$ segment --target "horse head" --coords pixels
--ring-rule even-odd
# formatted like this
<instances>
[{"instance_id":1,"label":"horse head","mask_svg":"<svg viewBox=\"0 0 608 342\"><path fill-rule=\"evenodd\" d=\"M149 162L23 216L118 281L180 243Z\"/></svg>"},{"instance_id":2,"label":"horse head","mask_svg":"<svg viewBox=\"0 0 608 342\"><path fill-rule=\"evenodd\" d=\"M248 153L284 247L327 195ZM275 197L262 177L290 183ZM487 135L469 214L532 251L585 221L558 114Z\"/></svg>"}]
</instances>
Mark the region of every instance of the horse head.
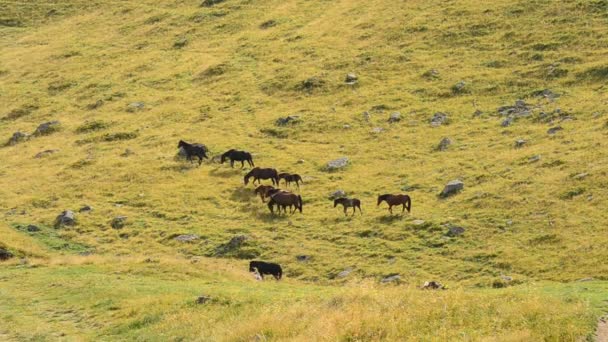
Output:
<instances>
[{"instance_id":1,"label":"horse head","mask_svg":"<svg viewBox=\"0 0 608 342\"><path fill-rule=\"evenodd\" d=\"M378 196L377 202L377 206L378 206L382 203L381 202L386 200L389 195L385 194L386 195L382 195Z\"/></svg>"},{"instance_id":2,"label":"horse head","mask_svg":"<svg viewBox=\"0 0 608 342\"><path fill-rule=\"evenodd\" d=\"M186 145L188 143L184 142L186 141L180 140L178 144L178 148L180 148Z\"/></svg>"}]
</instances>

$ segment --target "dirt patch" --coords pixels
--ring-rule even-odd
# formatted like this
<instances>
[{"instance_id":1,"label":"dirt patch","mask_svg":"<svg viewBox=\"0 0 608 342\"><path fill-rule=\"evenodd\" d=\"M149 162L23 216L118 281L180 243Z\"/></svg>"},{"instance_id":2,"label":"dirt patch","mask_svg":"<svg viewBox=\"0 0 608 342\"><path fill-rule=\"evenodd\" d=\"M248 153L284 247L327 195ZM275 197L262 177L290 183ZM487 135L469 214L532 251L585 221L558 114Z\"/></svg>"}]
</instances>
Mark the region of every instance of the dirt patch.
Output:
<instances>
[{"instance_id":1,"label":"dirt patch","mask_svg":"<svg viewBox=\"0 0 608 342\"><path fill-rule=\"evenodd\" d=\"M608 316L603 316L605 317L600 318L598 322L598 325L596 333L596 337L595 341L598 342L608 342Z\"/></svg>"}]
</instances>

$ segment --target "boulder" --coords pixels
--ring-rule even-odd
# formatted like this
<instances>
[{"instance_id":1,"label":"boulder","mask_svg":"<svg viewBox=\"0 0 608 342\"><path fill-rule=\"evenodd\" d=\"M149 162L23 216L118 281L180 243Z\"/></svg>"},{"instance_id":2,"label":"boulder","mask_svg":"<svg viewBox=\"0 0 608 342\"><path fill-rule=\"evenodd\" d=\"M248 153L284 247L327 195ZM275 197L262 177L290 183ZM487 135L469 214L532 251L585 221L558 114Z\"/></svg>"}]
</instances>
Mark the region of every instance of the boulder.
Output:
<instances>
[{"instance_id":1,"label":"boulder","mask_svg":"<svg viewBox=\"0 0 608 342\"><path fill-rule=\"evenodd\" d=\"M111 220L110 224L113 229L122 229L125 225L127 217L125 216L117 216Z\"/></svg>"},{"instance_id":2,"label":"boulder","mask_svg":"<svg viewBox=\"0 0 608 342\"><path fill-rule=\"evenodd\" d=\"M446 184L444 188L440 194L440 197L444 197L442 198L448 197L457 193L464 189L464 183L460 180L452 180Z\"/></svg>"},{"instance_id":3,"label":"boulder","mask_svg":"<svg viewBox=\"0 0 608 342\"><path fill-rule=\"evenodd\" d=\"M55 153L59 151L58 149L48 149L50 150L45 150L38 153L34 156L34 158L39 159L50 155Z\"/></svg>"},{"instance_id":4,"label":"boulder","mask_svg":"<svg viewBox=\"0 0 608 342\"><path fill-rule=\"evenodd\" d=\"M301 120L299 116L291 115L290 116L279 118L275 121L275 125L280 126L285 126L295 124L300 122Z\"/></svg>"},{"instance_id":5,"label":"boulder","mask_svg":"<svg viewBox=\"0 0 608 342\"><path fill-rule=\"evenodd\" d=\"M514 121L514 117L510 117L512 116L505 118L501 123L501 127L506 127L510 126L513 122Z\"/></svg>"},{"instance_id":6,"label":"boulder","mask_svg":"<svg viewBox=\"0 0 608 342\"><path fill-rule=\"evenodd\" d=\"M452 143L451 139L447 137L444 137L439 143L437 147L437 150L440 151L444 151L448 149L448 148Z\"/></svg>"},{"instance_id":7,"label":"boulder","mask_svg":"<svg viewBox=\"0 0 608 342\"><path fill-rule=\"evenodd\" d=\"M392 112L388 120L389 123L395 123L401 121L401 114L398 112Z\"/></svg>"},{"instance_id":8,"label":"boulder","mask_svg":"<svg viewBox=\"0 0 608 342\"><path fill-rule=\"evenodd\" d=\"M5 249L1 247L0 248L0 261L8 260L14 256L12 253Z\"/></svg>"},{"instance_id":9,"label":"boulder","mask_svg":"<svg viewBox=\"0 0 608 342\"><path fill-rule=\"evenodd\" d=\"M346 197L346 192L343 190L337 190L333 192L332 192L329 197L330 200L334 200L339 198Z\"/></svg>"},{"instance_id":10,"label":"boulder","mask_svg":"<svg viewBox=\"0 0 608 342\"><path fill-rule=\"evenodd\" d=\"M381 283L399 283L401 278L399 274L391 274L381 279Z\"/></svg>"},{"instance_id":11,"label":"boulder","mask_svg":"<svg viewBox=\"0 0 608 342\"><path fill-rule=\"evenodd\" d=\"M54 224L55 229L56 228L60 228L64 226L71 226L75 225L75 216L74 212L70 210L66 210L56 217Z\"/></svg>"},{"instance_id":12,"label":"boulder","mask_svg":"<svg viewBox=\"0 0 608 342\"><path fill-rule=\"evenodd\" d=\"M466 91L466 82L464 81L460 81L451 87L453 94L458 94L465 93Z\"/></svg>"},{"instance_id":13,"label":"boulder","mask_svg":"<svg viewBox=\"0 0 608 342\"><path fill-rule=\"evenodd\" d=\"M331 161L327 163L326 168L327 171L333 171L345 168L349 163L349 159L346 157L342 157Z\"/></svg>"},{"instance_id":14,"label":"boulder","mask_svg":"<svg viewBox=\"0 0 608 342\"><path fill-rule=\"evenodd\" d=\"M356 74L352 73L348 73L346 76L345 81L346 84L354 84L358 82L358 78Z\"/></svg>"},{"instance_id":15,"label":"boulder","mask_svg":"<svg viewBox=\"0 0 608 342\"><path fill-rule=\"evenodd\" d=\"M7 145L12 146L24 141L28 139L28 134L20 132L15 132L8 141Z\"/></svg>"},{"instance_id":16,"label":"boulder","mask_svg":"<svg viewBox=\"0 0 608 342\"><path fill-rule=\"evenodd\" d=\"M447 114L446 113L438 112L434 114L430 121L431 126L436 127L440 126L447 123L449 119Z\"/></svg>"},{"instance_id":17,"label":"boulder","mask_svg":"<svg viewBox=\"0 0 608 342\"><path fill-rule=\"evenodd\" d=\"M176 236L174 239L174 240L182 242L192 242L199 239L201 237L195 234L181 234L183 235Z\"/></svg>"},{"instance_id":18,"label":"boulder","mask_svg":"<svg viewBox=\"0 0 608 342\"><path fill-rule=\"evenodd\" d=\"M36 232L40 231L40 228L38 226L34 225L31 225L31 224L27 226L26 229L29 232Z\"/></svg>"},{"instance_id":19,"label":"boulder","mask_svg":"<svg viewBox=\"0 0 608 342\"><path fill-rule=\"evenodd\" d=\"M52 133L58 130L60 126L60 122L55 120L56 121L50 121L39 125L33 134L34 136L38 136L47 135Z\"/></svg>"},{"instance_id":20,"label":"boulder","mask_svg":"<svg viewBox=\"0 0 608 342\"><path fill-rule=\"evenodd\" d=\"M369 122L371 119L371 114L367 111L366 111L362 113L363 119L367 122Z\"/></svg>"}]
</instances>

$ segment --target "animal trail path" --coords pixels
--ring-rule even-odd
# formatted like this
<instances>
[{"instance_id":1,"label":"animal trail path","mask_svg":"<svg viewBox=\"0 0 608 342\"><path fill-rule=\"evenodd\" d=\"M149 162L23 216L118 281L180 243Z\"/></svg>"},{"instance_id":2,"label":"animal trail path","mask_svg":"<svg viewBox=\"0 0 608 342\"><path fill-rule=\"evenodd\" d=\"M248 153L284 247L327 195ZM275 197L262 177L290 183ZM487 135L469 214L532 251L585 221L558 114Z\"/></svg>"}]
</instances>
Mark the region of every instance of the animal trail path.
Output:
<instances>
[{"instance_id":1,"label":"animal trail path","mask_svg":"<svg viewBox=\"0 0 608 342\"><path fill-rule=\"evenodd\" d=\"M608 315L599 319L597 328L596 333L596 337L595 341L598 342L608 342Z\"/></svg>"}]
</instances>

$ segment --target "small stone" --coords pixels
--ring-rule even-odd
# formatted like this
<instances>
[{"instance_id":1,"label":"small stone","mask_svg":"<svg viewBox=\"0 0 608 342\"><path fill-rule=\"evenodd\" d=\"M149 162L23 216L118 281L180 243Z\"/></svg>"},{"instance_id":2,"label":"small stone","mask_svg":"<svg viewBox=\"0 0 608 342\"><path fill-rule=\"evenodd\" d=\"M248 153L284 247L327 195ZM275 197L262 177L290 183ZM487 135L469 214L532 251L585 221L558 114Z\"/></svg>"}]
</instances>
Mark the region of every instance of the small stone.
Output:
<instances>
[{"instance_id":1,"label":"small stone","mask_svg":"<svg viewBox=\"0 0 608 342\"><path fill-rule=\"evenodd\" d=\"M392 282L399 283L401 278L399 274L392 274L385 277L381 280L381 283L390 283Z\"/></svg>"},{"instance_id":2,"label":"small stone","mask_svg":"<svg viewBox=\"0 0 608 342\"><path fill-rule=\"evenodd\" d=\"M201 237L195 234L184 234L175 237L174 240L182 242L192 242L199 239Z\"/></svg>"},{"instance_id":3,"label":"small stone","mask_svg":"<svg viewBox=\"0 0 608 342\"><path fill-rule=\"evenodd\" d=\"M48 156L57 152L59 152L59 150L57 149L50 149L48 150L42 151L38 153L33 157L37 159L39 159Z\"/></svg>"},{"instance_id":4,"label":"small stone","mask_svg":"<svg viewBox=\"0 0 608 342\"><path fill-rule=\"evenodd\" d=\"M548 134L553 135L557 133L557 132L562 130L564 129L560 126L558 126L550 128L547 132Z\"/></svg>"},{"instance_id":5,"label":"small stone","mask_svg":"<svg viewBox=\"0 0 608 342\"><path fill-rule=\"evenodd\" d=\"M448 120L448 115L445 113L438 112L434 114L430 121L431 126L436 127L440 126L444 124L447 124Z\"/></svg>"},{"instance_id":6,"label":"small stone","mask_svg":"<svg viewBox=\"0 0 608 342\"><path fill-rule=\"evenodd\" d=\"M440 142L437 147L437 150L440 151L444 151L448 149L448 148L452 143L451 139L447 137L444 137Z\"/></svg>"},{"instance_id":7,"label":"small stone","mask_svg":"<svg viewBox=\"0 0 608 342\"><path fill-rule=\"evenodd\" d=\"M371 115L368 111L364 111L362 115L364 120L368 122L371 120Z\"/></svg>"},{"instance_id":8,"label":"small stone","mask_svg":"<svg viewBox=\"0 0 608 342\"><path fill-rule=\"evenodd\" d=\"M56 217L54 225L55 228L60 228L63 226L71 226L75 225L75 217L74 213L70 210L66 210Z\"/></svg>"},{"instance_id":9,"label":"small stone","mask_svg":"<svg viewBox=\"0 0 608 342\"><path fill-rule=\"evenodd\" d=\"M131 149L125 149L125 151L120 155L123 157L127 157L132 155L135 154Z\"/></svg>"},{"instance_id":10,"label":"small stone","mask_svg":"<svg viewBox=\"0 0 608 342\"><path fill-rule=\"evenodd\" d=\"M513 123L514 119L513 117L507 117L506 119L502 121L501 126L502 127L507 127L511 125Z\"/></svg>"},{"instance_id":11,"label":"small stone","mask_svg":"<svg viewBox=\"0 0 608 342\"><path fill-rule=\"evenodd\" d=\"M345 168L349 163L349 159L346 157L342 157L331 161L327 163L326 168L327 171L333 171Z\"/></svg>"},{"instance_id":12,"label":"small stone","mask_svg":"<svg viewBox=\"0 0 608 342\"><path fill-rule=\"evenodd\" d=\"M343 127L345 129L349 129L352 127L348 124L344 124Z\"/></svg>"},{"instance_id":13,"label":"small stone","mask_svg":"<svg viewBox=\"0 0 608 342\"><path fill-rule=\"evenodd\" d=\"M446 184L444 188L440 194L440 197L444 197L442 198L448 197L457 193L464 189L464 183L460 180L452 180Z\"/></svg>"},{"instance_id":14,"label":"small stone","mask_svg":"<svg viewBox=\"0 0 608 342\"><path fill-rule=\"evenodd\" d=\"M458 94L463 93L466 91L466 82L464 81L459 81L453 86L452 87L452 91L454 94Z\"/></svg>"},{"instance_id":15,"label":"small stone","mask_svg":"<svg viewBox=\"0 0 608 342\"><path fill-rule=\"evenodd\" d=\"M462 235L465 231L466 230L462 227L456 226L449 226L448 230L449 231L445 234L450 237L454 237Z\"/></svg>"},{"instance_id":16,"label":"small stone","mask_svg":"<svg viewBox=\"0 0 608 342\"><path fill-rule=\"evenodd\" d=\"M296 255L296 260L300 262L307 262L311 260L311 256L307 255L298 255L297 257Z\"/></svg>"},{"instance_id":17,"label":"small stone","mask_svg":"<svg viewBox=\"0 0 608 342\"><path fill-rule=\"evenodd\" d=\"M145 106L144 102L131 102L127 107L127 112L135 112L141 110L142 110L146 107Z\"/></svg>"},{"instance_id":18,"label":"small stone","mask_svg":"<svg viewBox=\"0 0 608 342\"><path fill-rule=\"evenodd\" d=\"M111 223L111 227L114 229L121 229L124 227L127 217L125 216L119 216L112 219Z\"/></svg>"},{"instance_id":19,"label":"small stone","mask_svg":"<svg viewBox=\"0 0 608 342\"><path fill-rule=\"evenodd\" d=\"M388 120L389 123L395 123L400 121L401 119L401 114L399 112L395 112L391 114Z\"/></svg>"},{"instance_id":20,"label":"small stone","mask_svg":"<svg viewBox=\"0 0 608 342\"><path fill-rule=\"evenodd\" d=\"M574 175L572 178L575 180L581 180L585 179L588 175L588 173L581 173Z\"/></svg>"},{"instance_id":21,"label":"small stone","mask_svg":"<svg viewBox=\"0 0 608 342\"><path fill-rule=\"evenodd\" d=\"M374 127L371 132L375 134L377 134L381 133L385 131L385 129L381 127Z\"/></svg>"},{"instance_id":22,"label":"small stone","mask_svg":"<svg viewBox=\"0 0 608 342\"><path fill-rule=\"evenodd\" d=\"M346 76L345 81L346 84L354 84L358 82L358 78L356 74L352 73L348 73Z\"/></svg>"},{"instance_id":23,"label":"small stone","mask_svg":"<svg viewBox=\"0 0 608 342\"><path fill-rule=\"evenodd\" d=\"M346 197L346 192L343 190L337 190L333 192L332 192L329 197L330 200L334 200L340 198Z\"/></svg>"},{"instance_id":24,"label":"small stone","mask_svg":"<svg viewBox=\"0 0 608 342\"><path fill-rule=\"evenodd\" d=\"M353 267L349 267L340 272L336 275L336 278L344 278L348 276L354 269Z\"/></svg>"},{"instance_id":25,"label":"small stone","mask_svg":"<svg viewBox=\"0 0 608 342\"><path fill-rule=\"evenodd\" d=\"M422 225L426 222L423 220L418 219L411 222L413 223L411 224L416 225Z\"/></svg>"},{"instance_id":26,"label":"small stone","mask_svg":"<svg viewBox=\"0 0 608 342\"><path fill-rule=\"evenodd\" d=\"M540 161L541 157L541 155L535 155L531 157L528 160L529 163L534 163Z\"/></svg>"},{"instance_id":27,"label":"small stone","mask_svg":"<svg viewBox=\"0 0 608 342\"><path fill-rule=\"evenodd\" d=\"M26 229L27 229L28 232L36 232L40 231L40 228L35 225L30 225L32 224L28 225Z\"/></svg>"},{"instance_id":28,"label":"small stone","mask_svg":"<svg viewBox=\"0 0 608 342\"><path fill-rule=\"evenodd\" d=\"M79 209L79 213L90 213L93 209L92 207L88 205L85 205Z\"/></svg>"},{"instance_id":29,"label":"small stone","mask_svg":"<svg viewBox=\"0 0 608 342\"><path fill-rule=\"evenodd\" d=\"M295 124L300 122L300 118L299 116L291 115L283 118L279 118L275 121L275 125L279 126L283 126Z\"/></svg>"},{"instance_id":30,"label":"small stone","mask_svg":"<svg viewBox=\"0 0 608 342\"><path fill-rule=\"evenodd\" d=\"M306 160L300 159L297 161L297 164L303 164L305 161Z\"/></svg>"},{"instance_id":31,"label":"small stone","mask_svg":"<svg viewBox=\"0 0 608 342\"><path fill-rule=\"evenodd\" d=\"M196 304L204 304L210 301L211 299L211 297L210 296L202 295L196 299Z\"/></svg>"},{"instance_id":32,"label":"small stone","mask_svg":"<svg viewBox=\"0 0 608 342\"><path fill-rule=\"evenodd\" d=\"M5 249L1 247L0 248L0 261L2 261L7 260L13 257L15 256L12 253Z\"/></svg>"},{"instance_id":33,"label":"small stone","mask_svg":"<svg viewBox=\"0 0 608 342\"><path fill-rule=\"evenodd\" d=\"M523 139L519 139L515 141L515 148L521 148L528 143L527 142L527 141Z\"/></svg>"},{"instance_id":34,"label":"small stone","mask_svg":"<svg viewBox=\"0 0 608 342\"><path fill-rule=\"evenodd\" d=\"M24 141L25 141L29 138L28 134L20 132L15 132L8 141L7 145L12 146Z\"/></svg>"},{"instance_id":35,"label":"small stone","mask_svg":"<svg viewBox=\"0 0 608 342\"><path fill-rule=\"evenodd\" d=\"M59 129L60 123L59 121L48 121L50 122L43 123L39 125L33 134L35 136L39 136L51 134Z\"/></svg>"}]
</instances>

